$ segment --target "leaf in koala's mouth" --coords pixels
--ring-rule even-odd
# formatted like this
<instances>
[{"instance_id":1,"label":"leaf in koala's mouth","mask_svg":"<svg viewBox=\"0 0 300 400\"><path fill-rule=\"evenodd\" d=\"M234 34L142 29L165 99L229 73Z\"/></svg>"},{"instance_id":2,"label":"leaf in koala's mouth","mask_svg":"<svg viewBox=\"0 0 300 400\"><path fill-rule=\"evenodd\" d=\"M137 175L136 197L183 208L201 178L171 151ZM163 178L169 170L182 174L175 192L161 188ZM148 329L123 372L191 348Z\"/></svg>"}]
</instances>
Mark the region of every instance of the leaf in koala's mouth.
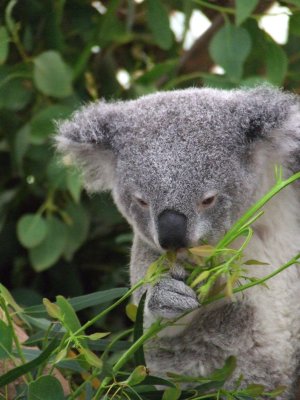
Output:
<instances>
[{"instance_id":1,"label":"leaf in koala's mouth","mask_svg":"<svg viewBox=\"0 0 300 400\"><path fill-rule=\"evenodd\" d=\"M209 245L203 245L195 247L189 249L189 252L194 255L202 257L208 257L212 256L215 250L215 249L213 246Z\"/></svg>"}]
</instances>

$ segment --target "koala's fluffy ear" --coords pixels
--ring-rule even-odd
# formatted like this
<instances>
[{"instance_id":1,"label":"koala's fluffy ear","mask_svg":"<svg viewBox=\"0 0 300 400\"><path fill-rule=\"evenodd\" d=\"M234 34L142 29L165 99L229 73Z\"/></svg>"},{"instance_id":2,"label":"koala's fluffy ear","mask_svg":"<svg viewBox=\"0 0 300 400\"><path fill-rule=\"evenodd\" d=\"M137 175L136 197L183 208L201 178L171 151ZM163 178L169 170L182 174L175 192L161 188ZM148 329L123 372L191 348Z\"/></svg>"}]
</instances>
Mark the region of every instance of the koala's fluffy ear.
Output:
<instances>
[{"instance_id":1,"label":"koala's fluffy ear","mask_svg":"<svg viewBox=\"0 0 300 400\"><path fill-rule=\"evenodd\" d=\"M253 89L249 89L245 91L246 101L242 101L238 107L240 114L245 118L242 118L243 128L243 132L249 143L259 138L269 138L273 130L281 129L295 112L299 115L299 101L298 97L290 93L281 91L281 90L268 85L264 85Z\"/></svg>"},{"instance_id":2,"label":"koala's fluffy ear","mask_svg":"<svg viewBox=\"0 0 300 400\"><path fill-rule=\"evenodd\" d=\"M295 172L300 170L300 105L299 96L295 95L267 85L244 91L247 98L245 115L248 115L245 119L243 131L248 142L254 142L258 139L266 140L270 144L273 151L273 155L278 158L278 162L288 166L291 170Z\"/></svg>"},{"instance_id":3,"label":"koala's fluffy ear","mask_svg":"<svg viewBox=\"0 0 300 400\"><path fill-rule=\"evenodd\" d=\"M290 93L281 91L282 90L266 85L244 91L247 98L245 103L241 101L240 112L244 117L242 120L242 132L248 143L255 142L259 139L265 140L273 145L274 150L277 150L278 154L282 156L282 160L287 160L293 158L295 153L299 155L300 151L300 106L299 97Z\"/></svg>"},{"instance_id":4,"label":"koala's fluffy ear","mask_svg":"<svg viewBox=\"0 0 300 400\"><path fill-rule=\"evenodd\" d=\"M63 155L71 158L71 162L79 167L83 174L84 180L84 184L88 191L93 192L112 189L115 173L116 157L113 144L113 136L115 135L114 122L114 117L116 113L115 105L106 103L101 101L83 107L72 115L72 117L68 120L57 123L58 133L55 139L58 151Z\"/></svg>"}]
</instances>

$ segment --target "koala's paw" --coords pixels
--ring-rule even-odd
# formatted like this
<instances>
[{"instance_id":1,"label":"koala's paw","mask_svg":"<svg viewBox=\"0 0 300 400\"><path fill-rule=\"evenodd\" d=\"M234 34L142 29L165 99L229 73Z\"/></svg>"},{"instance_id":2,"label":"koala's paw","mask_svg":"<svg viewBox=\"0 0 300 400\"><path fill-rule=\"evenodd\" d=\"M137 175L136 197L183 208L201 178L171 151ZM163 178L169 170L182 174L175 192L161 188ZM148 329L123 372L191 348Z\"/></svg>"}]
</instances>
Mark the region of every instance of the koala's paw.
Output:
<instances>
[{"instance_id":1,"label":"koala's paw","mask_svg":"<svg viewBox=\"0 0 300 400\"><path fill-rule=\"evenodd\" d=\"M184 313L198 308L199 306L195 292L182 281L169 277L165 277L152 288L148 300L147 305L150 312L157 318L173 319L178 317Z\"/></svg>"}]
</instances>

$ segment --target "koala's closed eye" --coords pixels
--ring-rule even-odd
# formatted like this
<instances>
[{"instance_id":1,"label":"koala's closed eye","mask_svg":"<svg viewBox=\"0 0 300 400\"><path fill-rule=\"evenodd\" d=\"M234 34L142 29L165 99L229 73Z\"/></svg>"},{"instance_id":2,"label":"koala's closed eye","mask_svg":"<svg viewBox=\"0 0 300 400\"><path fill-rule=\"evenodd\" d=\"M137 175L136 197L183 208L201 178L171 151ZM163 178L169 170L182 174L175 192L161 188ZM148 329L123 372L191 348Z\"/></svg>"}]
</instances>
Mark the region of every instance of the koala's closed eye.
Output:
<instances>
[{"instance_id":1,"label":"koala's closed eye","mask_svg":"<svg viewBox=\"0 0 300 400\"><path fill-rule=\"evenodd\" d=\"M208 192L201 200L199 204L199 208L201 209L205 209L213 207L215 205L217 198L217 192L213 191L212 192Z\"/></svg>"},{"instance_id":2,"label":"koala's closed eye","mask_svg":"<svg viewBox=\"0 0 300 400\"><path fill-rule=\"evenodd\" d=\"M140 207L145 209L149 207L149 204L141 197L136 195L134 196L133 197L135 201Z\"/></svg>"}]
</instances>

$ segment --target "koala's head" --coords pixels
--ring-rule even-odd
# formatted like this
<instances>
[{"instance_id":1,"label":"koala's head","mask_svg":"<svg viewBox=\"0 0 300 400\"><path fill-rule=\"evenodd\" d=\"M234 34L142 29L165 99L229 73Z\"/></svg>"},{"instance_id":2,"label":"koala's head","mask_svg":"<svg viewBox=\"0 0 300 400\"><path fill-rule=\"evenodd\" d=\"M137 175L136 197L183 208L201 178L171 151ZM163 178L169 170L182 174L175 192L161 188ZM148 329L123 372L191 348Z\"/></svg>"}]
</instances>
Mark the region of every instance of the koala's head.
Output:
<instances>
[{"instance_id":1,"label":"koala's head","mask_svg":"<svg viewBox=\"0 0 300 400\"><path fill-rule=\"evenodd\" d=\"M282 163L295 149L294 143L300 143L292 128L291 115L298 107L296 97L268 87L262 87L249 90L224 91L209 89L193 89L159 93L131 101L108 103L101 101L84 107L75 113L71 119L59 125L57 141L59 151L72 157L73 161L81 167L87 189L91 191L110 190L118 207L140 237L158 250L183 248L202 242L215 243L251 203L259 187L257 154L265 151L265 158L270 157L270 152L282 147Z\"/></svg>"}]
</instances>

